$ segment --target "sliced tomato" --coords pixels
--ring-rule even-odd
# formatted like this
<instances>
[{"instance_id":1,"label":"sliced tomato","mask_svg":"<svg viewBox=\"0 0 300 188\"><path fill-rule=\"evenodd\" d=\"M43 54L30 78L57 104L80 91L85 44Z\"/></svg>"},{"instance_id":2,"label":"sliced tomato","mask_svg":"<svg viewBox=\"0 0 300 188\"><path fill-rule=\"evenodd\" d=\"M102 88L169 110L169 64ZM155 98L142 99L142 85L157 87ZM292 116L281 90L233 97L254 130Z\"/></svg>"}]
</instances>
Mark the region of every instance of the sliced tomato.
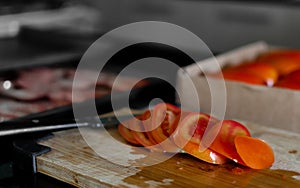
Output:
<instances>
[{"instance_id":1,"label":"sliced tomato","mask_svg":"<svg viewBox=\"0 0 300 188\"><path fill-rule=\"evenodd\" d=\"M137 145L141 145L134 137L131 130L130 130L122 124L119 124L118 126L118 130L121 136L127 141L132 144Z\"/></svg>"},{"instance_id":2,"label":"sliced tomato","mask_svg":"<svg viewBox=\"0 0 300 188\"><path fill-rule=\"evenodd\" d=\"M134 138L142 145L146 147L152 146L156 144L157 143L152 142L151 140L146 133L144 127L143 128L143 123L142 121L144 117L142 114L141 116L137 116L136 118L131 119L129 123L129 128L133 131L131 131Z\"/></svg>"},{"instance_id":3,"label":"sliced tomato","mask_svg":"<svg viewBox=\"0 0 300 188\"><path fill-rule=\"evenodd\" d=\"M148 131L152 129L152 124L151 111L148 110L144 112L141 118L143 121L144 132L147 136L148 139L154 144L158 144L158 142L154 139L152 133L151 135L151 131Z\"/></svg>"},{"instance_id":4,"label":"sliced tomato","mask_svg":"<svg viewBox=\"0 0 300 188\"><path fill-rule=\"evenodd\" d=\"M178 124L180 117L181 109L173 105L165 103L161 103L157 105L156 105L153 110L153 115L151 124L153 129L154 130L150 131L153 137L156 141L158 143L160 143L169 138L170 136L175 130Z\"/></svg>"},{"instance_id":5,"label":"sliced tomato","mask_svg":"<svg viewBox=\"0 0 300 188\"><path fill-rule=\"evenodd\" d=\"M256 61L252 61L244 64L239 65L238 68L241 72L248 72L264 80L265 84L269 86L273 86L273 85L277 80L279 76L277 71L275 67L270 64L265 62Z\"/></svg>"},{"instance_id":6,"label":"sliced tomato","mask_svg":"<svg viewBox=\"0 0 300 188\"><path fill-rule=\"evenodd\" d=\"M237 81L247 83L249 84L264 85L265 83L264 79L256 75L251 73L252 72L241 71L241 70L237 68L232 68L234 69L230 69L222 71L223 77L226 80Z\"/></svg>"},{"instance_id":7,"label":"sliced tomato","mask_svg":"<svg viewBox=\"0 0 300 188\"><path fill-rule=\"evenodd\" d=\"M150 138L151 136L155 141L157 143L162 147L163 151L168 152L178 152L181 150L177 146L173 141L171 137L171 136L176 129L180 118L181 110L180 108L168 103L160 103L153 108L151 120L151 129L148 133Z\"/></svg>"},{"instance_id":8,"label":"sliced tomato","mask_svg":"<svg viewBox=\"0 0 300 188\"><path fill-rule=\"evenodd\" d=\"M245 126L240 123L233 120L225 120L220 122L213 127L220 127L220 129L215 129L213 128L209 130L209 135L218 134L217 135L214 140L210 146L208 147L211 149L216 152L217 152L234 161L241 164L245 165L243 161L237 152L235 145L234 140L236 136L250 136L250 134L248 130ZM216 133L216 131L220 132Z\"/></svg>"},{"instance_id":9,"label":"sliced tomato","mask_svg":"<svg viewBox=\"0 0 300 188\"><path fill-rule=\"evenodd\" d=\"M269 63L275 67L281 76L287 75L287 74L292 72L300 68L300 50L289 49L287 50L277 50L271 51L267 53L263 54L258 57L258 60L263 61Z\"/></svg>"},{"instance_id":10,"label":"sliced tomato","mask_svg":"<svg viewBox=\"0 0 300 188\"><path fill-rule=\"evenodd\" d=\"M206 129L209 124L216 124L219 120L205 113L191 112L184 118L178 126L177 130L176 135L182 137L182 139L186 141L190 141L194 143L199 144Z\"/></svg>"},{"instance_id":11,"label":"sliced tomato","mask_svg":"<svg viewBox=\"0 0 300 188\"><path fill-rule=\"evenodd\" d=\"M267 143L262 140L255 138L254 138L247 136L236 136L234 140L236 149L238 153L243 160L243 161L246 165L247 166L254 169L262 169L270 167L274 162L274 153L272 149Z\"/></svg>"},{"instance_id":12,"label":"sliced tomato","mask_svg":"<svg viewBox=\"0 0 300 188\"><path fill-rule=\"evenodd\" d=\"M268 53L261 54L258 58L259 60L267 62L271 62L272 60L283 59L287 59L291 58L300 60L300 50L292 49L282 50L284 49L278 49L280 50L275 50L267 52Z\"/></svg>"},{"instance_id":13,"label":"sliced tomato","mask_svg":"<svg viewBox=\"0 0 300 188\"><path fill-rule=\"evenodd\" d=\"M227 162L228 161L227 158L218 153L213 151L210 149L206 149L202 151L199 149L199 145L192 142L188 142L183 148L183 150L197 158L209 163L216 164L223 164Z\"/></svg>"},{"instance_id":14,"label":"sliced tomato","mask_svg":"<svg viewBox=\"0 0 300 188\"><path fill-rule=\"evenodd\" d=\"M300 83L300 69L299 69L295 71L294 71L291 73L285 76L284 79L293 80L299 83Z\"/></svg>"},{"instance_id":15,"label":"sliced tomato","mask_svg":"<svg viewBox=\"0 0 300 188\"><path fill-rule=\"evenodd\" d=\"M296 90L300 90L300 82L297 82L297 81L284 78L284 79L281 80L277 82L274 86L277 87L286 88Z\"/></svg>"},{"instance_id":16,"label":"sliced tomato","mask_svg":"<svg viewBox=\"0 0 300 188\"><path fill-rule=\"evenodd\" d=\"M290 73L284 77L275 84L275 87L289 88L290 89L300 90L300 69L295 71L291 73Z\"/></svg>"},{"instance_id":17,"label":"sliced tomato","mask_svg":"<svg viewBox=\"0 0 300 188\"><path fill-rule=\"evenodd\" d=\"M228 160L224 156L208 148L204 149L201 149L201 140L204 133L205 132L208 125L217 123L218 121L217 119L203 113L199 113L193 112L195 113L191 113L184 118L179 124L173 136L174 141L177 146L181 148L186 152L204 161L215 164L222 164L226 162Z\"/></svg>"},{"instance_id":18,"label":"sliced tomato","mask_svg":"<svg viewBox=\"0 0 300 188\"><path fill-rule=\"evenodd\" d=\"M228 158L243 165L256 169L268 168L274 161L274 154L271 147L260 140L252 138L247 128L238 122L231 120L227 120L221 121L207 114L196 112L185 112L174 106L169 104L160 104L154 107L153 111L147 111L142 115L127 121L128 129L121 123L118 128L120 133L129 143L143 146L155 151L178 152L180 148L187 153L207 162L215 164L222 164L226 162ZM252 152L248 153L248 146L250 143ZM259 151L257 156L252 153L256 151ZM267 156L263 151L267 151Z\"/></svg>"}]
</instances>

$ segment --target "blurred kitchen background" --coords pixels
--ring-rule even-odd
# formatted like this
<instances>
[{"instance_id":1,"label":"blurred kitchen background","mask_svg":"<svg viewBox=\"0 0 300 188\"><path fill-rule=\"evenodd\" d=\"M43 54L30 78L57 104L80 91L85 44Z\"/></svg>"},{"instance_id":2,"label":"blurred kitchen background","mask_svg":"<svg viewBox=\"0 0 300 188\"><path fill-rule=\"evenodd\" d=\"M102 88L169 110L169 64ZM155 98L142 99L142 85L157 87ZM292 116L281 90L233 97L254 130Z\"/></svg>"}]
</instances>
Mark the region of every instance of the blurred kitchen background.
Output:
<instances>
[{"instance_id":1,"label":"blurred kitchen background","mask_svg":"<svg viewBox=\"0 0 300 188\"><path fill-rule=\"evenodd\" d=\"M199 36L208 46L215 55L252 42L263 40L273 45L294 48L300 48L300 1L294 0L274 0L270 1L262 0L213 0L209 1L199 0L0 0L0 73L22 67L30 67L34 65L47 65L55 63L78 62L83 54L96 39L107 32L122 25L138 21L152 20L169 22L184 27ZM10 179L5 183L14 187L35 187L31 184L42 184L36 187L59 187L57 181L53 186L52 181L44 176L45 180L23 177L22 181ZM5 170L4 177L0 176L0 180L6 178L10 174ZM190 62L179 61L183 66ZM168 55L176 57L176 52ZM116 61L125 61L123 57ZM0 158L0 167L3 162ZM2 164L12 165L6 162ZM207 57L203 53L203 58ZM143 47L138 50L146 49ZM18 184L23 186L14 186Z\"/></svg>"},{"instance_id":2,"label":"blurred kitchen background","mask_svg":"<svg viewBox=\"0 0 300 188\"><path fill-rule=\"evenodd\" d=\"M0 5L0 68L7 68L21 64L32 64L51 61L63 61L73 58L80 57L93 41L106 32L119 26L138 21L153 20L170 22L186 28L199 36L215 54L220 53L251 42L262 40L274 45L298 48L300 47L299 35L300 31L300 12L299 1L293 0L254 1L249 0L237 1L216 0L210 1L192 0L77 0L1 0Z\"/></svg>"}]
</instances>

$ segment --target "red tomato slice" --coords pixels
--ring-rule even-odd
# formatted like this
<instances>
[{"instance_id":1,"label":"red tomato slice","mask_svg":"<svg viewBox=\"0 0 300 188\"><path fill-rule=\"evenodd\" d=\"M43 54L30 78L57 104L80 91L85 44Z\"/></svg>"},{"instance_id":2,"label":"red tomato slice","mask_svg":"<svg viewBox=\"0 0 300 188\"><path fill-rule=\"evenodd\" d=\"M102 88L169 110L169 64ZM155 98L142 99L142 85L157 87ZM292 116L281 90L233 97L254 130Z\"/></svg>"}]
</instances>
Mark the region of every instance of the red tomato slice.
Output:
<instances>
[{"instance_id":1,"label":"red tomato slice","mask_svg":"<svg viewBox=\"0 0 300 188\"><path fill-rule=\"evenodd\" d=\"M300 90L300 69L295 71L291 73L290 73L284 77L275 84L275 87L289 88L290 89Z\"/></svg>"},{"instance_id":2,"label":"red tomato slice","mask_svg":"<svg viewBox=\"0 0 300 188\"><path fill-rule=\"evenodd\" d=\"M228 160L224 156L208 148L203 150L201 150L200 146L202 137L206 129L209 124L214 124L218 122L218 120L206 114L202 113L191 113L185 117L179 124L177 129L174 134L173 138L176 145L181 148L186 152L204 161L215 164L222 164L226 162Z\"/></svg>"},{"instance_id":3,"label":"red tomato slice","mask_svg":"<svg viewBox=\"0 0 300 188\"><path fill-rule=\"evenodd\" d=\"M155 144L158 144L158 142L154 139L152 133L151 135L151 131L147 131L151 129L152 129L152 124L151 111L148 110L144 112L142 116L143 124L144 129L145 133L150 141Z\"/></svg>"},{"instance_id":4,"label":"red tomato slice","mask_svg":"<svg viewBox=\"0 0 300 188\"><path fill-rule=\"evenodd\" d=\"M183 150L197 158L209 163L216 164L223 164L227 162L227 158L218 153L213 151L209 149L206 149L200 152L199 145L192 142L188 142L183 148Z\"/></svg>"},{"instance_id":5,"label":"red tomato slice","mask_svg":"<svg viewBox=\"0 0 300 188\"><path fill-rule=\"evenodd\" d=\"M262 169L270 167L274 162L274 153L271 147L265 142L259 139L250 137L248 136L236 136L234 142L235 142L235 146L238 153L243 160L243 161L247 166L252 168L255 169Z\"/></svg>"},{"instance_id":6,"label":"red tomato slice","mask_svg":"<svg viewBox=\"0 0 300 188\"><path fill-rule=\"evenodd\" d=\"M277 80L279 75L278 74L277 70L271 64L264 62L256 61L252 61L244 64L239 65L238 68L241 72L248 72L264 80L265 84L272 87Z\"/></svg>"},{"instance_id":7,"label":"red tomato slice","mask_svg":"<svg viewBox=\"0 0 300 188\"><path fill-rule=\"evenodd\" d=\"M143 115L139 116L130 120L129 125L130 126L129 128L133 130L131 131L134 138L142 145L146 147L152 146L156 144L157 143L152 142L151 140L146 133L144 128L143 125L142 121L138 121L141 120L143 120Z\"/></svg>"},{"instance_id":8,"label":"red tomato slice","mask_svg":"<svg viewBox=\"0 0 300 188\"><path fill-rule=\"evenodd\" d=\"M283 59L287 59L291 58L300 60L300 50L292 49L282 50L284 49L278 49L280 50L276 50L270 51L260 55L258 58L259 60L267 62L271 62L272 60Z\"/></svg>"},{"instance_id":9,"label":"red tomato slice","mask_svg":"<svg viewBox=\"0 0 300 188\"><path fill-rule=\"evenodd\" d=\"M209 147L211 149L216 152L217 152L234 161L241 164L245 165L243 161L237 152L235 145L234 140L236 136L250 136L250 134L247 128L243 125L233 120L225 120L220 122L215 126L213 127L217 127L221 126L221 127L216 137L213 142ZM209 135L215 134L217 130L213 128L209 131Z\"/></svg>"},{"instance_id":10,"label":"red tomato slice","mask_svg":"<svg viewBox=\"0 0 300 188\"><path fill-rule=\"evenodd\" d=\"M239 70L241 69L228 69L230 70L226 70L222 71L223 77L224 79L229 80L242 82L250 84L263 85L264 85L265 81L260 77L256 75L249 72L241 71Z\"/></svg>"},{"instance_id":11,"label":"red tomato slice","mask_svg":"<svg viewBox=\"0 0 300 188\"><path fill-rule=\"evenodd\" d=\"M150 130L147 134L155 140L155 142L159 144L165 152L179 152L180 148L178 148L176 144L175 144L170 136L171 136L177 127L179 119L180 119L181 109L173 105L165 103L160 103L153 108L151 119L151 129L148 130ZM147 125L147 120L146 123Z\"/></svg>"},{"instance_id":12,"label":"red tomato slice","mask_svg":"<svg viewBox=\"0 0 300 188\"><path fill-rule=\"evenodd\" d=\"M296 70L300 68L300 50L289 49L287 50L279 50L271 51L267 53L263 54L258 57L258 60L263 61L269 63L275 67L281 76L285 75Z\"/></svg>"},{"instance_id":13,"label":"red tomato slice","mask_svg":"<svg viewBox=\"0 0 300 188\"><path fill-rule=\"evenodd\" d=\"M209 124L215 124L220 120L218 120L215 118L208 115L209 114L195 112L191 112L181 121L178 127L178 129L176 133L176 135L180 135L179 136L186 141L190 141L196 144L200 144L202 137L206 129Z\"/></svg>"},{"instance_id":14,"label":"red tomato slice","mask_svg":"<svg viewBox=\"0 0 300 188\"><path fill-rule=\"evenodd\" d=\"M132 144L137 145L141 145L133 136L132 132L122 124L119 124L118 126L118 130L121 136L127 141Z\"/></svg>"},{"instance_id":15,"label":"red tomato slice","mask_svg":"<svg viewBox=\"0 0 300 188\"><path fill-rule=\"evenodd\" d=\"M173 105L164 103L159 103L161 104L156 105L153 110L152 125L152 129L151 133L153 137L156 141L158 143L160 143L169 138L170 136L175 130L177 128L178 122L180 118L181 109Z\"/></svg>"}]
</instances>

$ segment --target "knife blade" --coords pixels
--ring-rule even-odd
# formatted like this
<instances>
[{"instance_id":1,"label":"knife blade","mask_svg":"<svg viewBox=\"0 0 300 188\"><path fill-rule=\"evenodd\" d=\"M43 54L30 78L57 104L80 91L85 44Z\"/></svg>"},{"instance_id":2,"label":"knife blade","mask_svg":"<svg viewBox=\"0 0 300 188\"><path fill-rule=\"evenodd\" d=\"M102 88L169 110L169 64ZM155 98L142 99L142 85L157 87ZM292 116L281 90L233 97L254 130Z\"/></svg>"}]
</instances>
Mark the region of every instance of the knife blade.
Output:
<instances>
[{"instance_id":1,"label":"knife blade","mask_svg":"<svg viewBox=\"0 0 300 188\"><path fill-rule=\"evenodd\" d=\"M46 131L56 131L68 129L85 127L100 128L110 128L119 124L119 120L125 120L130 118L133 116L139 115L144 111L136 111L132 113L132 110L130 113L128 112L123 115L113 114L115 113L102 115L96 117L92 117L86 118L79 120L74 119L72 120L39 120L35 119L31 120L23 120L9 121L0 123L0 136L18 135L19 134L34 133Z\"/></svg>"}]
</instances>

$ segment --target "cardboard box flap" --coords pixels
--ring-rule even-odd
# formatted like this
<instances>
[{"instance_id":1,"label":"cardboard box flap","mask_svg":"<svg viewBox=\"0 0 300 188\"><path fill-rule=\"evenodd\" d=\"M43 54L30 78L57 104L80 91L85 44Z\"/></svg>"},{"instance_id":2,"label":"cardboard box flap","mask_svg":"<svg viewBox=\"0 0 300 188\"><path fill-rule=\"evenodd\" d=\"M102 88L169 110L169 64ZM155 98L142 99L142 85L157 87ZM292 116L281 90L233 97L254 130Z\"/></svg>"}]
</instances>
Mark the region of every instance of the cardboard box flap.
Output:
<instances>
[{"instance_id":1,"label":"cardboard box flap","mask_svg":"<svg viewBox=\"0 0 300 188\"><path fill-rule=\"evenodd\" d=\"M212 72L219 71L218 66L222 67L229 64L231 65L241 63L253 59L259 54L263 53L274 48L263 42L257 42L220 55L215 58L210 58L192 65L186 67L182 70L178 71L177 78L177 91L180 97L177 102L183 102L189 110L199 109L198 103L202 112L209 113L219 118L232 119L239 119L264 125L288 130L298 132L300 133L300 92L296 90L255 85L232 81L226 81L218 79L201 76L201 73L206 72ZM190 86L186 83L188 78L193 80L194 86L198 93L198 99L193 98L190 93ZM225 102L225 117L221 115ZM221 110L214 110L219 107ZM225 89L221 86L225 84ZM193 102L197 100L199 101L199 103Z\"/></svg>"}]
</instances>

